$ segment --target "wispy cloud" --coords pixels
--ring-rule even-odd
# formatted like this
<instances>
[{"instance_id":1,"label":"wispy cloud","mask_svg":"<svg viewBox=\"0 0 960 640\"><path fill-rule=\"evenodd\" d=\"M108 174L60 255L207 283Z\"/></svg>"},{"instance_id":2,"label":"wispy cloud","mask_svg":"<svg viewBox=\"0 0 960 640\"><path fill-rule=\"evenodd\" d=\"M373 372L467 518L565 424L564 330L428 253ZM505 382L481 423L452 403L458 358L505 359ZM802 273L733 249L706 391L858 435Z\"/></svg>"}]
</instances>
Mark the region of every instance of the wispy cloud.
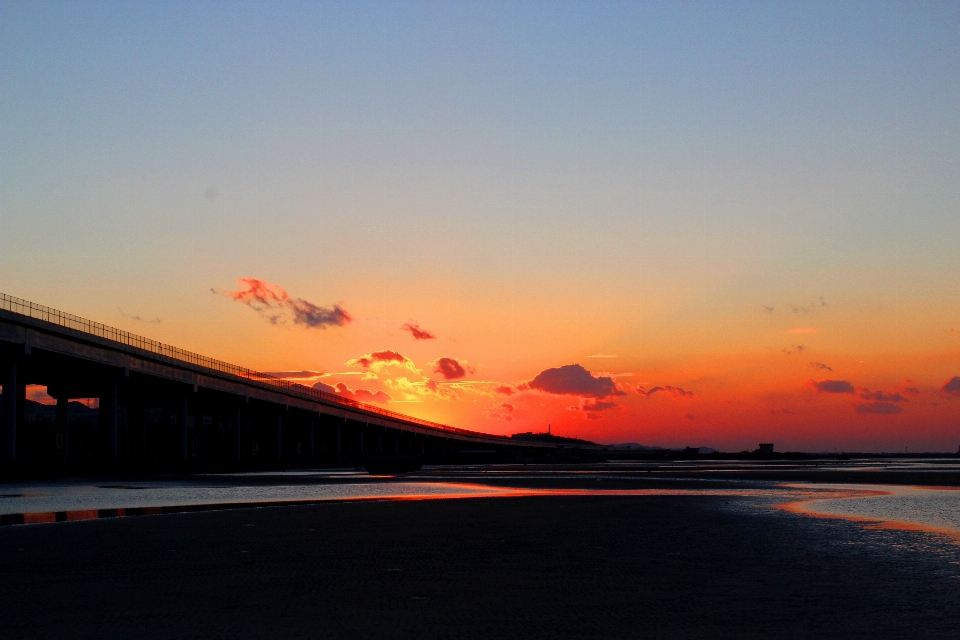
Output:
<instances>
[{"instance_id":1,"label":"wispy cloud","mask_svg":"<svg viewBox=\"0 0 960 640\"><path fill-rule=\"evenodd\" d=\"M323 372L307 370L301 370L299 371L285 371L263 372L264 375L275 378L282 379L295 380L315 378L323 376Z\"/></svg>"},{"instance_id":2,"label":"wispy cloud","mask_svg":"<svg viewBox=\"0 0 960 640\"><path fill-rule=\"evenodd\" d=\"M888 393L881 391L872 392L868 389L863 389L860 395L861 398L871 400L884 402L897 403L907 402L907 398L899 393Z\"/></svg>"},{"instance_id":3,"label":"wispy cloud","mask_svg":"<svg viewBox=\"0 0 960 640\"><path fill-rule=\"evenodd\" d=\"M811 362L810 365L812 368L822 371L833 371L832 367L829 366L823 363L817 362Z\"/></svg>"},{"instance_id":4,"label":"wispy cloud","mask_svg":"<svg viewBox=\"0 0 960 640\"><path fill-rule=\"evenodd\" d=\"M240 290L223 293L235 301L245 304L265 317L273 324L280 324L287 320L311 328L325 328L329 326L342 326L352 321L352 316L344 309L337 304L329 308L316 305L302 298L293 298L280 286L255 278L238 278ZM219 295L221 292L215 289L210 290Z\"/></svg>"},{"instance_id":5,"label":"wispy cloud","mask_svg":"<svg viewBox=\"0 0 960 640\"><path fill-rule=\"evenodd\" d=\"M589 358L616 358L620 357L616 355L604 354L594 354L596 355L592 355L586 356Z\"/></svg>"},{"instance_id":6,"label":"wispy cloud","mask_svg":"<svg viewBox=\"0 0 960 640\"><path fill-rule=\"evenodd\" d=\"M415 340L429 340L436 339L436 335L429 331L421 328L418 323L406 323L401 328L401 329L409 332Z\"/></svg>"},{"instance_id":7,"label":"wispy cloud","mask_svg":"<svg viewBox=\"0 0 960 640\"><path fill-rule=\"evenodd\" d=\"M147 323L152 324L158 324L162 322L161 318L155 317L151 319L141 317L140 315L127 313L121 308L118 306L117 308L121 316L139 322Z\"/></svg>"},{"instance_id":8,"label":"wispy cloud","mask_svg":"<svg viewBox=\"0 0 960 640\"><path fill-rule=\"evenodd\" d=\"M643 387L636 387L636 392L648 398L658 394L664 394L676 399L694 397L694 392L685 390L683 388L666 385L664 386L656 386L647 391L644 390Z\"/></svg>"},{"instance_id":9,"label":"wispy cloud","mask_svg":"<svg viewBox=\"0 0 960 640\"><path fill-rule=\"evenodd\" d=\"M890 402L877 401L864 404L859 404L855 405L855 411L859 414L886 415L892 415L902 412L902 407Z\"/></svg>"}]
</instances>

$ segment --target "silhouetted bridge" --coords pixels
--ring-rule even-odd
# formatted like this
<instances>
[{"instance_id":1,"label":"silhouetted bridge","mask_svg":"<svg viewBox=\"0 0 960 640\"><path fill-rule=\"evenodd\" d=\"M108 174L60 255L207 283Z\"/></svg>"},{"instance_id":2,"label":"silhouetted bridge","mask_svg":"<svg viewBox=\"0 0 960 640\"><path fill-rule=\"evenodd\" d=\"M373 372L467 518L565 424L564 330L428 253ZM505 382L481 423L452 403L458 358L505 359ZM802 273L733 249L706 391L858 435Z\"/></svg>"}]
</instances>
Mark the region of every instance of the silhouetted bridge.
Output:
<instances>
[{"instance_id":1,"label":"silhouetted bridge","mask_svg":"<svg viewBox=\"0 0 960 640\"><path fill-rule=\"evenodd\" d=\"M3 388L3 456L7 467L107 465L130 470L161 468L271 467L307 465L325 461L364 464L370 460L455 461L500 459L514 457L557 457L564 447L553 443L523 442L426 421L236 366L0 293L0 382ZM26 386L45 385L47 394L56 400L55 419L45 423L27 421ZM99 398L98 418L90 425L71 417L71 399Z\"/></svg>"}]
</instances>

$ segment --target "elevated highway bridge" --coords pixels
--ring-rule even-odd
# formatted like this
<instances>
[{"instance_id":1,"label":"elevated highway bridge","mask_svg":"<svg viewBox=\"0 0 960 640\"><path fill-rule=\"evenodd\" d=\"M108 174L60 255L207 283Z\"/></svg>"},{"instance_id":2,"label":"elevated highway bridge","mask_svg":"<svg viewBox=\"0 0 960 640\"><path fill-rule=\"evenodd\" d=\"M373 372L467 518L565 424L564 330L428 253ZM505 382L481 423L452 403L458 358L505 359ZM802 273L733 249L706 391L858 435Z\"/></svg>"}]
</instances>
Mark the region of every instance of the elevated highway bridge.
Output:
<instances>
[{"instance_id":1,"label":"elevated highway bridge","mask_svg":"<svg viewBox=\"0 0 960 640\"><path fill-rule=\"evenodd\" d=\"M224 468L289 468L323 463L348 464L407 460L411 463L528 458L562 458L573 450L566 444L522 441L457 428L420 419L240 367L11 296L0 294L0 383L2 387L2 462L7 469L45 468L51 466L114 468L130 471L181 468L196 470ZM55 419L42 424L27 420L26 386L41 385L56 402ZM71 415L71 399L97 398L100 402L95 424L80 426Z\"/></svg>"}]
</instances>

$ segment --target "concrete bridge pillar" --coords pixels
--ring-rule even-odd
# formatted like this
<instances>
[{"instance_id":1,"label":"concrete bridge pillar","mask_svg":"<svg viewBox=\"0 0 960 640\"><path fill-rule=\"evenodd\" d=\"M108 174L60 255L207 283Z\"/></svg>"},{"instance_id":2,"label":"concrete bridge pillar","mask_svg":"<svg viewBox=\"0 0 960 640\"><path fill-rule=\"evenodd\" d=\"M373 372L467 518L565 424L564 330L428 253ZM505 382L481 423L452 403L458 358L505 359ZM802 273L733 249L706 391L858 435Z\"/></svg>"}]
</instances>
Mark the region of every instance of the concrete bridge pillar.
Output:
<instances>
[{"instance_id":1,"label":"concrete bridge pillar","mask_svg":"<svg viewBox=\"0 0 960 640\"><path fill-rule=\"evenodd\" d=\"M393 437L393 444L394 454L399 454L399 435L395 434Z\"/></svg>"},{"instance_id":2,"label":"concrete bridge pillar","mask_svg":"<svg viewBox=\"0 0 960 640\"><path fill-rule=\"evenodd\" d=\"M425 455L425 439L421 439L420 442L420 454L421 456Z\"/></svg>"},{"instance_id":3,"label":"concrete bridge pillar","mask_svg":"<svg viewBox=\"0 0 960 640\"><path fill-rule=\"evenodd\" d=\"M59 432L63 434L63 456L69 456L69 416L68 412L69 404L69 398L65 396L60 396L56 398L56 427Z\"/></svg>"},{"instance_id":4,"label":"concrete bridge pillar","mask_svg":"<svg viewBox=\"0 0 960 640\"><path fill-rule=\"evenodd\" d=\"M335 443L336 447L336 452L338 455L341 454L341 427L337 425L336 432L336 441Z\"/></svg>"},{"instance_id":5,"label":"concrete bridge pillar","mask_svg":"<svg viewBox=\"0 0 960 640\"><path fill-rule=\"evenodd\" d=\"M358 430L359 432L359 452L361 455L365 453L364 446L364 430L362 427Z\"/></svg>"},{"instance_id":6,"label":"concrete bridge pillar","mask_svg":"<svg viewBox=\"0 0 960 640\"><path fill-rule=\"evenodd\" d=\"M18 402L21 385L18 380L18 366L16 362L8 362L3 370L3 378L2 382L3 388L3 428L4 456L7 461L12 462L16 460L17 433L18 422ZM23 387L25 396L25 385Z\"/></svg>"},{"instance_id":7,"label":"concrete bridge pillar","mask_svg":"<svg viewBox=\"0 0 960 640\"><path fill-rule=\"evenodd\" d=\"M178 426L180 434L180 458L182 462L187 462L189 453L189 434L188 429L189 401L188 396L184 395L181 399L178 418Z\"/></svg>"},{"instance_id":8,"label":"concrete bridge pillar","mask_svg":"<svg viewBox=\"0 0 960 640\"><path fill-rule=\"evenodd\" d=\"M377 436L377 451L378 455L383 453L383 443L382 432L378 431Z\"/></svg>"},{"instance_id":9,"label":"concrete bridge pillar","mask_svg":"<svg viewBox=\"0 0 960 640\"><path fill-rule=\"evenodd\" d=\"M103 424L106 429L107 435L107 452L109 461L116 461L118 458L118 390L116 381L111 381L108 384L103 397L100 400L100 411L103 415Z\"/></svg>"},{"instance_id":10,"label":"concrete bridge pillar","mask_svg":"<svg viewBox=\"0 0 960 640\"><path fill-rule=\"evenodd\" d=\"M309 454L312 458L315 454L315 421L310 419L309 428Z\"/></svg>"},{"instance_id":11,"label":"concrete bridge pillar","mask_svg":"<svg viewBox=\"0 0 960 640\"><path fill-rule=\"evenodd\" d=\"M237 406L235 411L234 420L234 446L233 457L236 462L241 462L241 445L242 423L242 410L241 406Z\"/></svg>"},{"instance_id":12,"label":"concrete bridge pillar","mask_svg":"<svg viewBox=\"0 0 960 640\"><path fill-rule=\"evenodd\" d=\"M283 418L282 414L278 414L276 422L276 459L279 461L282 457L282 448Z\"/></svg>"}]
</instances>

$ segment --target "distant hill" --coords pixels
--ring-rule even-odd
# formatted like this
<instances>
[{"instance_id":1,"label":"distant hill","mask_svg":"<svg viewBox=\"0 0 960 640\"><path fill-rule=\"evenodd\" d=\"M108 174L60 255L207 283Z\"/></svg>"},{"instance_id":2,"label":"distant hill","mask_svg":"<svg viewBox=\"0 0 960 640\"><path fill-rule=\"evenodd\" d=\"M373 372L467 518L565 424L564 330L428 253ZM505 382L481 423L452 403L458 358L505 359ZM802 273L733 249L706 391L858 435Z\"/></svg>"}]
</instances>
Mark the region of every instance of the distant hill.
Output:
<instances>
[{"instance_id":1,"label":"distant hill","mask_svg":"<svg viewBox=\"0 0 960 640\"><path fill-rule=\"evenodd\" d=\"M575 444L580 445L595 445L595 443L581 439L553 435L550 433L541 433L527 432L525 433L512 434L509 438L517 440L542 442Z\"/></svg>"}]
</instances>

